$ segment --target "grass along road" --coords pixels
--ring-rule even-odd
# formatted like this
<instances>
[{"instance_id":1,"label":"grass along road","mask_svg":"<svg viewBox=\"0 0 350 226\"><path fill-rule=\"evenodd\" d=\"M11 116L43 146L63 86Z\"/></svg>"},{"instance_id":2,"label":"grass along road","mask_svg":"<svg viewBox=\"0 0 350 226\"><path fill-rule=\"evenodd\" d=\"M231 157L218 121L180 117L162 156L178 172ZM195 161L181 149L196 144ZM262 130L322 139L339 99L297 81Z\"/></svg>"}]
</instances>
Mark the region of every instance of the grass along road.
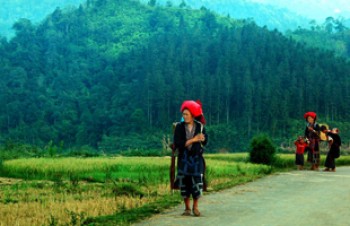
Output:
<instances>
[{"instance_id":1,"label":"grass along road","mask_svg":"<svg viewBox=\"0 0 350 226\"><path fill-rule=\"evenodd\" d=\"M37 158L8 160L0 162L0 226L5 225L78 225L82 224L105 225L118 225L122 224L129 225L139 219L144 215L148 216L159 210L159 202L167 207L176 205L181 200L174 196L169 197L171 193L169 189L169 157L108 157L82 158L64 157L62 158ZM246 158L247 154L241 154L207 156L207 178L210 182L209 190L213 191L222 189L253 180L271 173L271 167L247 163Z\"/></svg>"}]
</instances>

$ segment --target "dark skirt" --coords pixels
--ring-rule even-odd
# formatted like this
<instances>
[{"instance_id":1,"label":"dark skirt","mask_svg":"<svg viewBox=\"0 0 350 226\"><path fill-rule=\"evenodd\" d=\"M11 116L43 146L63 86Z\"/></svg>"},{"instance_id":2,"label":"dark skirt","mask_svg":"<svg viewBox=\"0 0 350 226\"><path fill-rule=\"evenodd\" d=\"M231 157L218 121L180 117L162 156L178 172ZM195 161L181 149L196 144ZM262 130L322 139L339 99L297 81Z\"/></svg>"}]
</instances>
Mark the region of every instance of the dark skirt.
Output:
<instances>
[{"instance_id":1,"label":"dark skirt","mask_svg":"<svg viewBox=\"0 0 350 226\"><path fill-rule=\"evenodd\" d=\"M183 198L187 198L191 196L195 199L199 198L201 196L203 189L203 178L205 171L205 164L204 159L201 153L192 154L191 152L186 149L182 155L179 155L177 174L175 184L180 188L181 194Z\"/></svg>"},{"instance_id":2,"label":"dark skirt","mask_svg":"<svg viewBox=\"0 0 350 226\"><path fill-rule=\"evenodd\" d=\"M335 169L336 165L335 167L335 161L334 152L330 151L329 151L326 158L325 163L325 167L328 168Z\"/></svg>"},{"instance_id":3,"label":"dark skirt","mask_svg":"<svg viewBox=\"0 0 350 226\"><path fill-rule=\"evenodd\" d=\"M196 154L192 155L188 150L184 150L186 151L181 155L179 155L178 168L177 167L178 173L178 174L183 175L196 176L200 176L204 174L204 159L202 155L200 154Z\"/></svg>"}]
</instances>

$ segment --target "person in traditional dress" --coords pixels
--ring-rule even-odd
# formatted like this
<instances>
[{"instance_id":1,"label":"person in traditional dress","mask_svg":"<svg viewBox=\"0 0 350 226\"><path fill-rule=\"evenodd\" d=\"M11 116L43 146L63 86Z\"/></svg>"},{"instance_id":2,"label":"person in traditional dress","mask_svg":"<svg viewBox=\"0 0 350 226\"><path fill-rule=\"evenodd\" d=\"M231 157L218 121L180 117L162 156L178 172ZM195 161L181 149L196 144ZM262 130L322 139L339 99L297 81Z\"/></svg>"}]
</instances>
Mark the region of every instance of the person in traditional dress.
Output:
<instances>
[{"instance_id":1,"label":"person in traditional dress","mask_svg":"<svg viewBox=\"0 0 350 226\"><path fill-rule=\"evenodd\" d=\"M295 163L297 167L298 170L303 170L304 164L304 153L305 149L308 145L305 141L305 139L301 136L299 136L297 140L294 143L296 147L296 150L295 155L296 153Z\"/></svg>"},{"instance_id":2,"label":"person in traditional dress","mask_svg":"<svg viewBox=\"0 0 350 226\"><path fill-rule=\"evenodd\" d=\"M200 212L198 206L198 201L202 194L204 181L203 177L205 173L205 164L203 156L204 151L203 146L207 144L208 138L204 127L205 121L202 110L201 104L194 101L184 101L181 107L181 110L184 121L177 124L175 128L174 137L174 144L179 150L176 182L179 187L182 196L184 200L185 210L182 215L190 216L192 212L194 216L200 216ZM190 199L192 195L193 201L192 211L191 212Z\"/></svg>"},{"instance_id":3,"label":"person in traditional dress","mask_svg":"<svg viewBox=\"0 0 350 226\"><path fill-rule=\"evenodd\" d=\"M311 152L312 156L311 162L312 166L311 165L311 170L319 170L320 160L320 154L319 147L320 135L319 137L320 131L320 127L316 122L317 116L315 112L308 112L304 114L304 118L306 119L307 123L305 131L305 136L307 139L309 146L309 151Z\"/></svg>"},{"instance_id":4,"label":"person in traditional dress","mask_svg":"<svg viewBox=\"0 0 350 226\"><path fill-rule=\"evenodd\" d=\"M330 149L327 155L325 162L325 167L324 171L328 171L335 172L336 170L335 159L339 157L340 156L340 152L341 140L340 136L338 135L339 131L337 128L333 128L332 130L327 130L327 128L321 126L321 131L323 131L326 135L328 139L327 139L330 145Z\"/></svg>"}]
</instances>

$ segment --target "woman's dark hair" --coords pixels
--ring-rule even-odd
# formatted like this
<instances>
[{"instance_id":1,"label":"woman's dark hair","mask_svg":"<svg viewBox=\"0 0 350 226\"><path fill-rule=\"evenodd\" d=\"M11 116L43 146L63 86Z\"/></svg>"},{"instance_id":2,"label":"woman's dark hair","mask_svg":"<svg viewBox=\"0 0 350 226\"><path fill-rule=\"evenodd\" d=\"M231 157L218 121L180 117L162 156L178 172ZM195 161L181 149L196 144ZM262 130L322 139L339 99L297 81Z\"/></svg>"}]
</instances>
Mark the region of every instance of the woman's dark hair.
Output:
<instances>
[{"instance_id":1,"label":"woman's dark hair","mask_svg":"<svg viewBox=\"0 0 350 226\"><path fill-rule=\"evenodd\" d=\"M206 121L203 115L201 115L194 118L197 122L198 121L202 123L202 124L206 124Z\"/></svg>"}]
</instances>

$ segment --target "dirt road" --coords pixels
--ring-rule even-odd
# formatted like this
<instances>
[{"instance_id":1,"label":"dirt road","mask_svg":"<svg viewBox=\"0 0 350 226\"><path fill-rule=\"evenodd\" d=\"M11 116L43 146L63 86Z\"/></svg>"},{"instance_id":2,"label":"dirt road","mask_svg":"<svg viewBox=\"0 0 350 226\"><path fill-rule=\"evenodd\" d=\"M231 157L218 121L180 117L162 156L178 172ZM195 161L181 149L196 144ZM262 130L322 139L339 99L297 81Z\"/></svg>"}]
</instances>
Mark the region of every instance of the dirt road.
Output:
<instances>
[{"instance_id":1,"label":"dirt road","mask_svg":"<svg viewBox=\"0 0 350 226\"><path fill-rule=\"evenodd\" d=\"M196 225L207 226L222 226L226 225L249 226L342 226L350 226L350 167L338 167L337 172L309 171L295 171L269 176L247 184L238 186L221 192L205 194L200 201L200 205L201 217L187 217L181 216L184 207L182 205L134 225L141 226L192 226Z\"/></svg>"}]
</instances>

